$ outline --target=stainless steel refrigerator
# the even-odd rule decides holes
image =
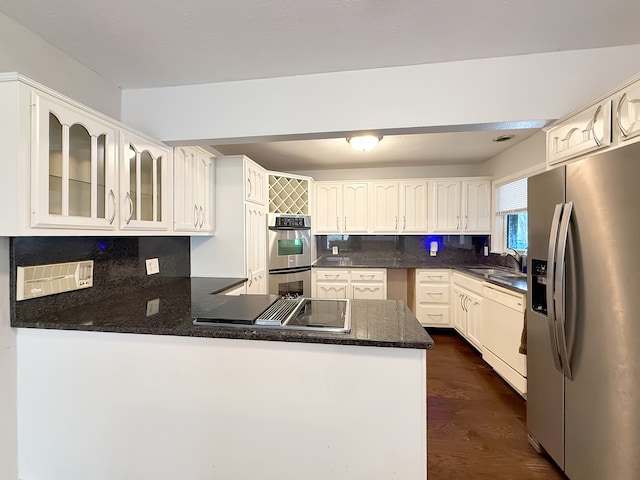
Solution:
[[[542,447],[564,471],[571,480],[625,480],[640,479],[640,142],[557,168],[530,178],[528,182],[528,219],[529,225],[527,323],[527,424],[532,444]]]

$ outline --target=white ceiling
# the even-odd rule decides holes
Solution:
[[[409,65],[614,46],[640,44],[640,2],[636,0],[483,0],[395,0],[179,0],[0,0],[0,10],[115,85],[128,89],[264,78]],[[386,137],[375,152],[368,154],[366,164],[379,166],[393,161],[408,165],[442,163],[477,163],[529,136],[533,132],[521,131],[511,143],[493,144],[487,140],[502,132],[408,135],[396,138]],[[345,148],[344,139],[284,142],[219,148],[230,153],[246,153],[259,162],[262,154],[269,168],[285,168],[284,158],[306,163],[303,169],[356,166],[363,163],[362,156]]]

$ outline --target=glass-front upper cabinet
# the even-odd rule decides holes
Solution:
[[[171,201],[172,155],[170,149],[127,131],[121,131],[120,158],[120,202],[121,206],[120,219],[120,229],[149,230],[168,230],[171,225]]]
[[[116,228],[117,203],[116,192],[116,139],[117,131],[112,125],[75,107],[39,94],[32,93],[32,150],[31,227],[74,228],[112,230]]]

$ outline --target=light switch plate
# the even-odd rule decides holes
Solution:
[[[147,275],[158,274],[159,272],[159,263],[158,258],[149,258],[151,259],[146,259],[146,271]]]
[[[157,314],[159,311],[160,300],[161,299],[158,298],[150,300],[147,301],[146,310],[146,316],[151,316]]]

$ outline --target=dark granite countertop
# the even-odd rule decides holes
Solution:
[[[12,327],[95,331],[125,333],[277,341],[427,349],[433,348],[433,341],[416,319],[404,302],[392,300],[352,300],[351,329],[349,333],[308,332],[247,326],[193,326],[191,314],[192,302],[206,302],[210,305],[222,304],[229,299],[223,295],[215,295],[210,292],[226,290],[241,283],[245,279],[183,278],[157,286],[141,289],[126,296],[119,296],[95,303],[14,322]]]
[[[454,269],[482,280],[525,294],[527,290],[526,276],[520,279],[500,280],[489,278],[469,270],[471,268],[485,267],[509,270],[501,266],[485,265],[453,265],[446,258],[430,257],[424,254],[417,255],[413,254],[395,252],[382,254],[378,253],[350,253],[346,255],[329,255],[320,257],[312,266],[318,268],[375,268],[398,269],[421,268],[447,268]]]

